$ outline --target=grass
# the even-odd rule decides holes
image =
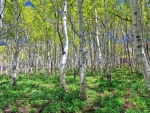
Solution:
[[[25,113],[40,113],[38,112],[47,113],[104,113],[150,113],[150,93],[148,92],[143,79],[143,76],[135,74],[137,73],[129,75],[125,68],[121,69],[118,68],[117,71],[112,73],[112,81],[109,85],[106,80],[99,80],[100,76],[98,72],[95,71],[93,76],[89,74],[90,71],[87,72],[87,100],[84,101],[79,99],[79,82],[80,80],[78,76],[75,81],[73,76],[72,71],[68,71],[66,77],[67,89],[66,91],[59,89],[60,82],[59,80],[59,76],[53,77],[52,75],[45,79],[44,76],[40,74],[36,76],[38,77],[30,76],[30,80],[27,75],[22,75],[22,78],[17,78],[17,86],[13,88],[10,84],[11,82],[11,78],[9,78],[4,75],[0,77],[0,112]]]

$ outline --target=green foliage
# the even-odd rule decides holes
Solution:
[[[29,113],[35,113],[36,109],[35,108],[31,108],[29,111]]]
[[[146,113],[150,112],[150,100],[148,97],[149,95],[147,91],[143,77],[135,74],[129,75],[125,68],[121,69],[118,68],[117,71],[118,74],[112,73],[113,78],[111,84],[112,85],[108,85],[106,79],[100,81],[98,72],[94,72],[94,75],[89,75],[90,71],[87,71],[87,101],[80,100],[79,95],[79,82],[80,80],[78,76],[74,81],[73,71],[68,71],[70,76],[66,76],[67,85],[67,89],[66,91],[59,89],[59,84],[60,80],[58,75],[58,77],[49,76],[48,78],[43,78],[43,74],[37,74],[37,77],[31,76],[30,79],[24,75],[19,79],[16,87],[10,86],[10,77],[9,79],[4,76],[0,76],[0,103],[1,101],[0,108],[3,112],[6,106],[10,106],[11,112],[19,112],[19,108],[20,106],[24,108],[29,112],[34,112],[41,109],[43,113],[49,113],[47,112],[56,113],[62,112],[69,113],[77,113],[81,112],[82,113],[86,112],[105,113],[120,113],[125,105],[127,104],[131,107],[125,108],[125,112],[130,113]]]
[[[59,113],[60,109],[60,105],[56,102],[54,101],[55,102],[51,102],[51,104],[45,108],[46,109],[42,112],[45,113],[50,112],[55,113]]]
[[[11,107],[11,111],[13,112],[17,112],[18,111],[18,107],[14,105]]]

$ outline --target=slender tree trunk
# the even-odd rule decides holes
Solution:
[[[29,42],[28,47],[29,45],[28,49],[29,47],[28,54],[28,73],[31,73],[31,67],[32,69],[31,60],[31,46]]]
[[[75,43],[74,44],[75,37],[76,37],[74,32],[72,32],[73,36],[72,35],[73,41],[72,41],[73,55],[73,65],[74,75],[74,79],[76,79],[77,71],[77,62],[78,64],[77,57],[77,47]]]
[[[2,31],[3,24],[2,24],[4,12],[4,0],[0,0],[0,33],[1,35]],[[1,75],[3,70],[3,64],[4,66],[3,61],[4,54],[2,57],[2,61],[0,73]],[[0,36],[0,38],[1,38],[1,37]]]
[[[97,70],[97,48],[95,42],[96,44],[95,40],[93,46],[94,52],[93,50],[94,54],[93,58],[94,56],[93,60],[94,64],[93,62],[94,66],[94,70]]]
[[[53,63],[51,63],[52,66],[51,67],[53,67],[53,74],[55,77],[57,74],[56,68],[57,60],[57,47],[55,41],[54,43],[54,52],[53,59],[54,59]],[[52,68],[51,68],[51,69],[52,69]]]
[[[100,43],[98,35],[98,26],[97,15],[96,2],[95,0],[94,1],[94,6],[95,20],[95,27],[96,25],[95,32],[96,38],[98,49],[99,62],[100,70],[100,74],[102,80],[104,76],[103,70],[102,59],[102,54],[100,46]]]
[[[19,75],[21,78],[22,71],[23,73],[24,63],[24,58],[25,48],[23,47],[21,55],[20,64],[20,68]]]
[[[2,60],[0,67],[1,67],[0,71],[0,75],[4,74],[3,73],[2,70],[3,72],[4,64],[4,55],[2,55],[2,59],[1,62]]]
[[[27,74],[27,70],[28,62],[26,58],[24,68],[24,74],[26,75]]]
[[[15,48],[13,56],[12,67],[12,86],[16,86],[16,82],[17,70],[18,59],[19,51],[19,44],[18,29],[18,9],[17,0],[14,0],[14,4],[15,18],[14,22],[15,24],[14,32],[15,34],[15,41],[16,45],[15,43]]]
[[[108,34],[108,13],[107,4],[107,0],[104,0],[104,4],[105,14],[105,31],[106,45],[106,58],[107,72],[107,81],[110,82],[111,80],[110,66],[110,62],[109,51],[109,47]]]
[[[48,39],[47,44],[47,75],[51,74],[50,73],[50,67],[51,69],[50,65],[51,63],[50,52],[50,41]]]
[[[116,71],[116,64],[117,60],[116,55],[116,45],[117,31],[119,30],[115,30],[113,33],[114,37],[113,35],[114,39],[114,40],[110,42],[114,42],[112,44],[112,49],[111,53],[112,57],[111,56],[112,60],[112,62],[111,60],[112,64],[113,70]]]
[[[9,71],[9,75],[12,71],[12,55],[10,49],[10,45],[8,45],[7,48],[7,65],[6,63],[7,66],[5,70],[5,73],[7,76]]]
[[[43,53],[42,56],[42,73],[45,73],[45,55],[44,54],[46,53]],[[45,42],[44,41],[41,45],[42,47],[43,52],[45,49]]]
[[[4,13],[4,0],[0,0],[0,34],[2,32],[2,28],[3,26],[2,22],[4,15],[3,17]]]
[[[85,53],[86,55],[85,40],[84,34],[83,19],[82,4],[82,0],[77,0],[78,12],[79,26],[79,31],[80,45],[80,95],[81,99],[85,100],[87,98],[86,91],[86,57]]]
[[[93,44],[90,38],[89,40],[89,47],[90,59],[90,69],[92,75],[93,73],[94,69],[93,58],[93,54],[92,56],[93,50]]]
[[[63,27],[64,39],[65,37],[64,41],[64,45],[63,49],[62,54],[60,65],[60,88],[66,90],[66,77],[65,79],[66,73],[66,64],[68,53],[68,40],[67,27],[66,20],[67,6],[67,0],[63,0],[63,14],[62,21]]]
[[[37,72],[37,61],[38,59],[37,58],[38,54],[36,50],[37,46],[35,41],[35,46],[34,50],[33,54],[34,52],[34,58],[33,63],[34,61],[33,65],[34,63],[34,76],[36,76]]]
[[[127,46],[126,44],[127,50],[127,56],[128,62],[129,74],[131,73],[132,74],[133,73],[132,68],[130,55],[129,44],[130,39],[129,35],[127,31],[127,27],[128,23],[126,21],[126,29],[125,27],[126,31],[125,30],[127,37]]]

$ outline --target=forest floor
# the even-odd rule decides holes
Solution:
[[[148,92],[142,75],[137,75],[136,73],[132,74],[128,74],[128,71],[124,68],[116,70],[118,71],[112,73],[112,82],[108,84],[105,76],[105,80],[99,80],[100,76],[99,76],[98,72],[94,72],[92,76],[87,71],[87,100],[82,101],[79,97],[79,82],[80,80],[78,76],[74,81],[73,71],[67,71],[66,81],[67,85],[67,89],[66,91],[59,89],[60,81],[59,76],[55,77],[51,75],[47,78],[44,78],[44,74],[38,74],[35,78],[32,74],[29,79],[29,77],[24,75],[23,74],[21,78],[17,77],[17,86],[12,88],[11,84],[11,78],[4,75],[0,77],[0,113],[58,113],[150,113],[150,93]]]

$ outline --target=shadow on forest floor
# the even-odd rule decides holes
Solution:
[[[79,98],[79,76],[74,80],[73,76],[69,71],[69,76],[66,76],[67,89],[66,91],[59,89],[59,76],[56,77],[50,76],[48,78],[44,78],[43,75],[37,75],[37,77],[31,76],[29,77],[24,75],[20,78],[17,79],[17,86],[15,87],[10,86],[10,82],[11,78],[6,78],[6,76],[0,76],[0,112],[11,113],[15,112],[22,113],[41,113],[39,112],[46,113],[95,113],[93,112],[100,113],[131,113],[135,112],[148,113],[150,112],[150,94],[147,90],[143,77],[136,74],[129,75],[125,69],[117,69],[117,72],[112,73],[112,82],[108,84],[107,80],[99,80],[100,76],[98,72],[94,72],[91,76],[87,71],[87,100],[84,101]]]

